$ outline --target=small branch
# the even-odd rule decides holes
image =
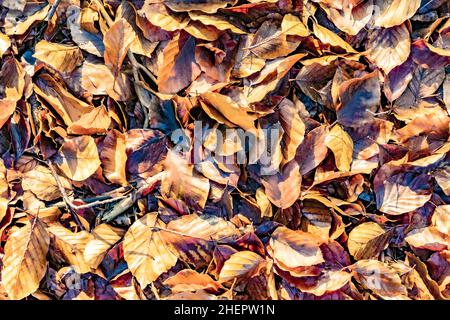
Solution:
[[[52,6],[48,13],[46,18],[45,21],[50,22],[53,17],[56,12],[56,11],[58,7],[61,2],[61,0],[56,0],[54,4]]]

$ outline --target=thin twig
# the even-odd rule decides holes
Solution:
[[[50,22],[53,17],[56,12],[56,11],[58,7],[61,2],[61,0],[56,0],[54,4],[52,6],[48,13],[46,18],[45,21]]]

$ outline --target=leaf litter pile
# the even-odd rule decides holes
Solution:
[[[0,299],[282,299],[287,300],[342,299],[450,299],[450,73],[450,3],[445,0],[128,0],[0,0]]]

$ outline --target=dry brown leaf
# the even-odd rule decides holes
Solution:
[[[104,38],[105,50],[104,55],[105,63],[116,75],[120,70],[124,60],[127,53],[136,36],[136,34],[130,24],[123,18],[116,21],[111,26],[106,33]]]
[[[102,150],[101,148],[100,157],[102,164],[103,171],[105,176],[109,181],[123,185],[127,185],[128,183],[126,177],[126,163],[127,159],[126,150],[126,139],[125,135],[114,129],[109,132],[103,141]]]
[[[312,234],[300,231],[294,231],[284,227],[279,227],[271,234],[270,243],[271,256],[275,259],[275,263],[278,261],[288,268],[306,267],[316,265],[322,263],[324,260],[320,247],[324,240],[319,237]]]
[[[209,180],[200,176],[194,172],[194,166],[190,164],[174,151],[169,151],[164,165],[166,169],[164,172],[164,176],[161,185],[161,193],[169,197],[179,198],[185,201],[189,205],[196,207],[204,208],[208,197],[210,186]]]
[[[348,248],[350,253],[356,260],[367,259],[373,258],[378,256],[382,250],[384,250],[387,245],[390,238],[391,233],[383,230],[377,223],[371,222],[367,222],[357,226],[349,233],[348,244]]]
[[[250,278],[258,274],[265,265],[265,260],[255,253],[251,251],[241,251],[231,255],[229,259],[225,261],[225,262],[219,274],[218,281],[224,283],[237,280],[241,280]]]
[[[87,231],[81,231],[77,233],[72,232],[63,226],[59,224],[48,226],[47,230],[52,237],[52,246],[54,246],[63,257],[67,263],[75,269],[77,273],[85,273],[90,271],[90,267],[86,262],[83,254],[87,243],[88,243],[90,235]]]
[[[38,288],[41,280],[45,275],[47,268],[47,262],[46,257],[49,247],[50,239],[44,227],[43,223],[36,218],[32,218],[26,225],[10,235],[5,246],[5,254],[2,260],[2,283],[10,299],[20,300],[35,292]]]
[[[374,14],[374,25],[378,27],[390,28],[401,24],[405,21],[413,16],[421,5],[421,0],[375,0],[374,4],[377,9]]]
[[[170,41],[164,49],[163,54],[163,59],[158,76],[157,82],[159,90],[162,93],[174,94],[187,86],[200,75],[201,71],[199,66],[195,61],[195,40],[193,37],[180,33]]]
[[[26,190],[30,191],[37,197],[42,200],[48,201],[52,201],[62,197],[59,190],[57,183],[50,170],[46,167],[42,165],[38,165],[32,170],[28,171],[23,175],[22,182],[22,187],[26,192]],[[71,190],[72,188],[71,184],[68,179],[63,177],[59,176],[59,179],[63,187],[67,190]]]
[[[147,214],[132,224],[125,235],[123,244],[124,252],[124,258],[127,263],[129,268],[143,289],[157,279],[162,273],[166,272],[175,265],[178,259],[167,247],[161,236],[160,231],[154,228],[164,227],[164,225],[158,218],[156,214]]]
[[[70,73],[76,68],[81,65],[84,59],[81,51],[78,47],[53,43],[51,43],[45,40],[41,40],[36,46],[36,50],[33,56],[34,57],[39,60],[50,66],[54,69],[59,72],[66,73]]]
[[[86,262],[91,268],[95,269],[99,266],[107,252],[116,243],[120,240],[125,233],[122,229],[116,228],[111,226],[107,224],[100,224],[94,228],[91,232],[89,239],[85,246],[83,255]]]
[[[64,174],[70,179],[76,181],[83,181],[93,175],[101,163],[99,157],[97,147],[94,139],[89,136],[80,136],[65,140],[53,161]]]
[[[336,167],[342,172],[346,172],[350,171],[353,153],[353,147],[354,149],[353,141],[348,133],[338,124],[332,127],[326,136],[325,141],[325,145],[333,152],[335,159]]]
[[[355,278],[366,288],[372,291],[383,299],[405,299],[407,295],[406,287],[402,284],[399,275],[392,269],[388,267],[385,263],[375,260],[360,260],[351,267],[355,274]]]
[[[426,249],[434,251],[439,251],[448,249],[450,246],[450,240],[448,234],[440,232],[436,227],[432,226],[413,230],[406,235],[405,240],[406,242],[413,247],[421,249]]]
[[[368,58],[372,61],[387,74],[391,72],[391,70],[405,62],[409,58],[411,47],[410,34],[405,24],[389,28],[382,28],[373,30],[370,34],[367,46],[368,52]]]
[[[111,119],[105,106],[104,105],[94,108],[89,112],[81,115],[79,119],[74,122],[66,129],[69,134],[83,135],[87,135],[98,134],[106,133],[111,123]]]
[[[292,206],[299,197],[301,188],[301,177],[299,164],[294,160],[285,165],[282,169],[281,173],[277,173],[273,175],[262,177],[261,182],[264,187],[266,195],[273,204],[282,209],[286,209]]]
[[[182,292],[202,290],[217,292],[224,289],[220,283],[212,279],[209,275],[205,274],[201,274],[194,270],[188,269],[184,269],[179,272],[175,275],[165,280],[164,284],[170,287],[171,291],[175,293],[178,292]]]

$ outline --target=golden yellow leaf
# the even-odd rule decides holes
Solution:
[[[377,257],[382,250],[384,250],[388,243],[390,236],[391,232],[385,232],[377,223],[371,222],[367,222],[359,225],[352,230],[349,235],[348,242],[348,248],[350,253],[356,260],[367,259]]]
[[[78,47],[74,46],[64,45],[55,43],[51,43],[45,40],[42,40],[36,44],[36,50],[33,56],[37,59],[43,62],[59,72],[66,73],[70,73],[77,67],[81,65],[84,59],[81,51]]]
[[[328,29],[322,26],[317,23],[314,23],[313,26],[314,33],[321,42],[333,46],[339,47],[346,50],[347,52],[352,53],[356,53],[357,51],[351,47],[348,43],[336,34]]]
[[[98,153],[97,146],[94,139],[90,136],[80,136],[65,140],[62,146],[54,158],[54,162],[63,173],[70,179],[76,181],[82,181],[90,177],[97,169],[101,164]]]
[[[52,237],[52,244],[62,255],[66,262],[72,266],[76,272],[82,274],[90,271],[90,267],[86,262],[84,258],[84,253],[87,242],[88,243],[90,235],[87,231],[82,231],[75,233],[71,231],[63,226],[59,224],[55,224],[48,227],[47,230]]]
[[[388,28],[399,25],[413,16],[419,8],[421,4],[421,0],[375,0],[374,5],[377,9],[374,13],[374,26]]]
[[[335,159],[336,167],[342,172],[346,172],[350,171],[351,161],[352,163],[353,150],[354,146],[353,141],[348,133],[338,124],[335,124],[327,134],[325,140],[325,145],[333,152]]]
[[[127,185],[128,184],[126,176],[126,164],[127,160],[125,135],[118,131],[114,129],[108,133],[103,142],[102,149],[100,155],[101,163],[102,161],[103,172],[105,176],[109,181],[123,185]]]
[[[279,261],[289,268],[306,267],[316,265],[322,263],[324,260],[322,253],[319,246],[324,242],[324,240],[313,234],[301,231],[294,231],[284,227],[279,227],[272,233],[269,245],[270,245],[271,255],[276,261]]]
[[[49,168],[41,165],[38,165],[33,169],[24,173],[22,181],[22,187],[25,191],[28,190],[32,192],[37,197],[42,200],[48,201],[52,201],[62,197],[59,190],[57,183],[51,172]],[[71,183],[64,177],[59,177],[63,187],[67,190],[71,190],[72,188]]]
[[[389,28],[385,28],[375,29],[370,32],[367,45],[368,53],[368,58],[372,61],[387,74],[393,69],[406,61],[410,55],[411,47],[410,34],[405,24]]]
[[[37,290],[40,282],[47,270],[47,261],[46,257],[49,247],[50,239],[42,223],[36,218],[32,218],[30,222],[9,236],[5,246],[5,254],[3,258],[2,281],[4,287],[10,299],[17,300],[23,299]]]
[[[241,251],[231,255],[229,259],[225,261],[225,262],[220,272],[218,279],[221,283],[232,281],[236,279],[241,280],[250,278],[258,274],[263,267],[265,267],[265,261],[262,257],[255,253],[251,251]]]
[[[127,263],[129,268],[143,289],[149,284],[156,280],[162,273],[166,272],[175,265],[178,259],[166,246],[165,242],[162,240],[160,232],[154,229],[156,227],[164,227],[164,224],[158,220],[157,215],[150,213],[138,220],[130,227],[125,235],[123,244],[124,252],[124,258]]]
[[[0,33],[0,58],[2,57],[5,52],[9,49],[11,45],[11,41],[10,41],[9,37],[1,32]]]
[[[121,229],[113,227],[107,224],[100,224],[94,228],[91,232],[89,239],[84,249],[84,259],[91,268],[95,269],[99,266],[107,252],[111,247],[121,239],[125,232]]]

